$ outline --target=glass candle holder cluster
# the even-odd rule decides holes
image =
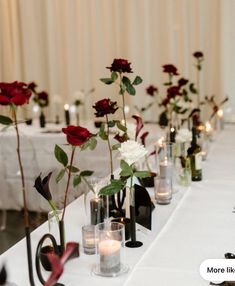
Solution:
[[[125,263],[125,240],[124,225],[117,222],[113,222],[107,221],[104,223],[100,223],[95,226],[95,236],[97,241],[96,246],[96,262],[93,268],[93,273],[100,276],[111,277],[118,276],[128,271],[128,267]]]

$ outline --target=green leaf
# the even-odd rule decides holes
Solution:
[[[97,145],[97,141],[95,137],[91,137],[89,141],[89,148],[90,150],[94,150],[95,149]]]
[[[119,129],[124,132],[126,132],[127,128],[123,125],[119,122],[121,121],[117,121],[116,123],[118,128]]]
[[[131,95],[135,95],[136,92],[135,89],[131,83],[130,79],[129,78],[124,76],[122,79],[123,84],[127,87],[126,88],[127,92]]]
[[[141,77],[137,76],[136,77],[133,82],[132,84],[135,85],[140,85],[138,84],[142,83],[142,81],[143,81]]]
[[[0,123],[4,125],[11,125],[13,122],[11,118],[1,115],[0,116]]]
[[[118,78],[118,74],[116,72],[112,72],[111,74],[111,78],[113,82]]]
[[[121,160],[120,165],[122,171],[120,172],[120,176],[127,177],[127,176],[131,176],[133,175],[133,171],[131,167],[130,167],[128,163],[123,160]]]
[[[151,177],[151,173],[147,171],[136,171],[135,173],[134,171],[134,176],[139,177],[137,178],[142,178]]]
[[[114,81],[113,82],[112,78],[101,78],[100,81],[101,81],[108,85],[112,84]]]
[[[91,176],[94,172],[90,170],[85,170],[81,172],[80,175],[82,177],[84,177]]]
[[[71,166],[71,172],[73,173],[77,173],[79,170],[77,167],[73,166]],[[69,172],[70,166],[65,167],[68,169]]]
[[[58,183],[63,177],[65,173],[65,169],[62,169],[59,173],[56,178],[56,183]]]
[[[194,83],[192,83],[189,85],[189,89],[191,93],[196,94],[197,94],[197,90],[194,85]]]
[[[54,150],[54,154],[56,158],[58,161],[59,162],[64,166],[66,167],[68,163],[68,157],[64,150],[56,144]]]
[[[116,143],[118,144],[114,144],[112,147],[112,150],[117,150],[119,147],[120,149],[121,143]]]
[[[122,95],[124,94],[126,90],[126,87],[121,81],[120,85],[120,89],[119,94],[123,94]]]
[[[105,131],[105,125],[103,122],[102,124],[99,131],[99,135],[101,139],[106,140],[108,139],[108,136],[106,132]]]
[[[74,175],[73,184],[74,188],[75,187],[79,185],[81,182],[81,176],[80,175],[76,175],[75,177]]]
[[[115,126],[115,120],[110,121],[108,122],[108,126],[111,128]]]
[[[116,180],[112,180],[110,184],[100,189],[99,194],[102,195],[111,195],[115,194],[119,192],[125,187],[126,183],[126,181]]]

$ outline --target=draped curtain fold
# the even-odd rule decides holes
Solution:
[[[26,82],[35,81],[41,90],[49,91],[51,103],[48,112],[53,120],[59,107],[62,114],[63,103],[73,103],[77,91],[82,90],[87,91],[95,87],[95,92],[86,96],[85,105],[82,109],[82,119],[93,118],[92,104],[97,100],[107,96],[120,102],[117,87],[113,86],[105,86],[98,78],[109,76],[109,71],[105,68],[112,63],[113,58],[126,58],[131,62],[135,74],[140,75],[144,80],[143,84],[137,88],[137,95],[133,97],[129,96],[127,100],[128,104],[142,106],[150,99],[145,95],[145,88],[150,84],[157,85],[164,96],[163,84],[165,80],[161,65],[169,63],[175,64],[183,76],[195,82],[195,68],[192,53],[197,50],[201,50],[205,55],[205,60],[203,64],[201,94],[206,95],[215,94],[218,100],[223,97],[225,93],[231,94],[235,91],[233,66],[231,57],[235,43],[234,32],[232,22],[235,18],[234,0],[228,0],[122,0],[42,0],[38,1],[26,0],[0,0],[0,81],[7,81],[21,80]],[[150,118],[156,117],[156,112],[154,108],[146,115]],[[235,98],[231,102],[235,107]],[[229,41],[234,40],[231,47]]]

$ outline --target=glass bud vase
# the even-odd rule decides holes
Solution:
[[[40,127],[43,128],[46,126],[46,122],[45,115],[42,109],[40,115],[39,119],[40,123]]]

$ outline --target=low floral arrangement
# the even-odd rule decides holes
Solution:
[[[34,96],[33,100],[41,109],[48,106],[49,104],[49,97],[47,92],[43,91],[38,92],[36,89],[38,87],[36,83],[32,82],[28,85],[28,88],[33,92]]]

